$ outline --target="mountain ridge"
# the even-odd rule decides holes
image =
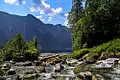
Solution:
[[[70,51],[72,50],[72,46],[71,35],[69,31],[69,30],[70,29],[65,26],[63,26],[60,24],[55,25],[51,24],[46,24],[42,22],[42,21],[38,19],[34,16],[30,14],[29,14],[26,16],[22,16],[11,14],[4,12],[0,11],[0,30],[1,32],[0,37],[2,37],[2,39],[0,41],[0,47],[4,47],[3,46],[7,41],[11,39],[19,32],[21,32],[23,35],[26,41],[27,40],[31,40],[35,35],[38,39],[39,44],[40,43],[39,45],[41,49],[42,52],[55,52]]]

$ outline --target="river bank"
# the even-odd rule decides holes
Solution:
[[[2,64],[1,65],[1,70],[4,71],[4,75],[0,77],[0,80],[118,80],[120,79],[119,75],[120,75],[119,69],[120,71],[120,59],[118,58],[108,58],[103,60],[99,60],[94,63],[91,64],[85,63],[85,61],[77,59],[73,59],[69,57],[71,55],[66,53],[62,54],[50,54],[44,53],[46,54],[41,54],[39,57],[39,59],[33,62],[29,61],[23,62],[17,62],[10,60],[12,61],[7,61]]]

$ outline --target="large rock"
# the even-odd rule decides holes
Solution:
[[[115,52],[115,57],[118,58],[120,58],[120,52],[116,53]]]
[[[46,72],[45,67],[41,66],[39,68],[39,72],[41,73]]]
[[[98,74],[94,75],[96,76],[97,80],[104,80],[104,77],[102,75]]]
[[[27,74],[23,76],[23,80],[36,80],[36,78],[40,75],[36,74]]]
[[[115,54],[113,53],[109,53],[111,52],[107,53],[109,52],[103,52],[99,59],[102,59],[113,58],[115,57]]]
[[[34,62],[36,66],[39,66],[43,63],[40,61],[34,61]]]
[[[5,70],[9,70],[11,67],[11,65],[9,63],[5,63],[3,64],[1,69],[7,71]]]
[[[11,69],[9,70],[8,71],[8,75],[12,75],[16,74],[16,70],[15,69]]]
[[[71,67],[75,66],[76,63],[77,65],[78,60],[76,59],[67,59],[66,61],[68,66],[73,66]]]
[[[28,61],[27,60],[24,64],[24,66],[32,66],[33,65],[32,62]]]
[[[61,72],[61,70],[65,69],[63,68],[65,67],[61,66],[61,63],[57,63],[55,66],[55,72]]]
[[[92,80],[92,73],[90,72],[80,72],[77,76],[78,78],[86,80]]]

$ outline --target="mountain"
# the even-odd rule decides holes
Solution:
[[[18,32],[21,32],[23,35],[26,41],[27,40],[32,40],[35,35],[38,38],[39,46],[40,47],[42,52],[55,52],[70,51],[72,50],[71,45],[72,45],[71,36],[71,35],[68,28],[65,26],[60,25],[62,24],[55,25],[49,24],[45,24],[41,21],[35,17],[33,15],[29,14],[26,16],[21,16],[5,13],[7,12],[1,12],[0,10],[0,47],[2,48],[5,43],[9,40],[13,38]]]

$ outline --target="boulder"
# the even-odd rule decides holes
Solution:
[[[33,74],[35,72],[32,70],[27,70],[29,71],[25,71],[24,74]]]
[[[10,64],[14,64],[16,63],[12,60],[8,62],[12,63]]]
[[[120,52],[116,53],[115,52],[115,57],[118,58],[120,58]]]
[[[98,59],[94,57],[88,58],[90,57],[86,58],[85,63],[90,64],[95,63],[97,60]]]
[[[5,70],[6,71],[10,69],[11,68],[10,64],[6,63],[4,65],[3,63],[1,70]]]
[[[97,80],[104,80],[104,77],[102,75],[98,74],[94,75],[96,76]]]
[[[32,66],[33,65],[32,62],[28,61],[27,60],[24,64],[24,66]]]
[[[61,63],[57,63],[56,65],[55,63],[55,72],[61,72],[61,70],[65,69],[63,68],[65,67],[61,66]]]
[[[4,77],[0,76],[0,80],[6,80]]]
[[[16,70],[15,69],[11,69],[9,70],[8,71],[8,75],[12,75],[16,74]]]
[[[76,76],[79,78],[83,80],[92,80],[92,73],[90,72],[81,72]]]
[[[23,76],[23,80],[30,80],[34,79],[37,80],[34,78],[38,77],[38,74],[27,74]]]
[[[110,53],[106,52],[107,53],[103,52],[99,59],[102,59],[113,58],[115,57],[115,54],[114,53]]]
[[[42,73],[42,72],[46,72],[45,67],[41,66],[39,68],[39,72]]]
[[[34,61],[35,65],[38,66],[42,64],[42,62],[40,61]]]

